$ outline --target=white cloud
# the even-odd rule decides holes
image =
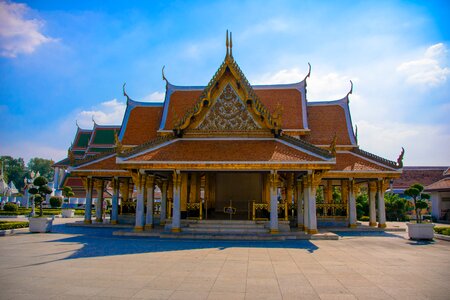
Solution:
[[[80,127],[85,128],[91,128],[93,124],[92,119],[93,117],[97,124],[104,125],[120,125],[122,121],[126,107],[126,104],[117,100],[116,98],[112,100],[103,102],[98,106],[93,107],[91,110],[84,110],[78,113],[76,117],[78,123]]]
[[[450,68],[442,65],[448,52],[446,47],[442,42],[429,47],[425,52],[422,58],[402,63],[397,67],[397,71],[404,75],[407,83],[411,84],[415,84],[432,87],[441,85],[446,81],[450,72]]]
[[[332,72],[325,74],[320,74],[312,73],[310,78],[307,79],[308,91],[308,100],[334,100],[343,98],[347,94],[350,89],[350,77],[336,73]],[[264,74],[255,80],[255,84],[278,84],[299,82],[304,79],[307,73],[297,68],[290,69],[284,69],[274,73],[268,73]],[[357,78],[352,78],[353,82],[357,81]]]
[[[362,148],[373,153],[395,161],[399,154],[402,146],[405,148],[405,152],[404,165],[450,165],[450,157],[448,150],[450,147],[450,133],[446,127],[441,125],[423,125],[390,121],[384,120],[382,124],[372,122],[362,121],[358,123],[358,129],[359,143]]]
[[[164,101],[165,93],[163,92],[154,92],[146,96],[142,99],[142,101],[147,102],[160,102]]]
[[[0,151],[0,155],[9,155],[16,158],[20,157],[24,159],[25,162],[28,162],[31,158],[38,157],[49,159],[53,159],[55,162],[62,159],[67,156],[67,149],[63,149],[49,146],[38,141],[39,142],[29,141],[28,139],[24,141],[15,141],[12,143],[6,143],[1,147]]]
[[[54,39],[47,37],[40,32],[43,22],[39,20],[26,18],[31,10],[26,4],[22,4],[2,1],[0,3],[0,55],[6,57],[15,57],[19,54],[28,54],[33,53],[36,48],[40,45],[54,40]]]
[[[272,18],[260,23],[255,24],[250,26],[245,30],[239,34],[239,38],[243,40],[251,37],[255,37],[257,35],[265,34],[270,32],[273,33],[278,33],[285,32],[291,30],[294,26],[289,22],[285,19],[279,18]]]

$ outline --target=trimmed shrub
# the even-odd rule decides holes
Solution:
[[[10,212],[17,212],[18,210],[18,206],[16,204],[12,203],[6,203],[4,206],[4,210]]]
[[[24,228],[29,227],[29,222],[23,222],[11,221],[13,222],[7,221],[0,221],[0,230],[4,230],[20,228]]]
[[[62,202],[63,202],[61,197],[57,197],[55,196],[50,198],[50,204],[52,208],[58,208],[62,206]]]
[[[363,216],[358,220],[363,221],[370,221],[370,217],[368,216]]]
[[[441,234],[450,236],[450,227],[434,227],[434,231],[438,234]]]

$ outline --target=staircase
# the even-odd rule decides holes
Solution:
[[[231,220],[190,220],[184,223],[180,233],[173,233],[169,231],[161,232],[160,237],[163,238],[178,238],[201,239],[239,240],[283,240],[287,237],[283,235],[274,235],[269,233],[268,222],[266,221]]]

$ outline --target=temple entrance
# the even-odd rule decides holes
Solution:
[[[233,210],[232,220],[247,220],[251,211],[251,206],[253,201],[260,202],[262,198],[262,173],[242,172],[218,172],[216,175],[216,197],[214,205],[214,213],[212,217],[215,219],[230,219],[230,215],[228,212],[224,212],[224,208],[230,208],[230,203]]]

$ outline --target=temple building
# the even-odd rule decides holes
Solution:
[[[368,191],[370,203],[370,226],[386,227],[384,196],[391,180],[401,175],[403,154],[394,162],[360,149],[352,124],[349,106],[349,93],[339,100],[314,102],[307,100],[307,83],[310,73],[300,82],[289,84],[263,85],[251,85],[233,57],[231,36],[227,34],[225,59],[206,86],[178,86],[170,83],[163,74],[166,87],[164,103],[139,102],[131,99],[124,90],[127,105],[122,124],[115,126],[94,125],[92,130],[78,129],[67,158],[55,164],[60,188],[65,185],[72,186],[78,195],[86,199],[85,223],[101,222],[104,197],[111,195],[112,203],[110,223],[116,224],[132,218],[136,230],[150,230],[157,224],[163,224],[169,232],[179,232],[185,230],[191,220],[245,220],[263,223],[268,233],[277,233],[295,227],[312,234],[317,233],[318,227],[327,225],[356,227],[357,221],[356,198],[360,188]],[[91,214],[95,199],[95,219]],[[155,190],[161,195],[155,200]]]

